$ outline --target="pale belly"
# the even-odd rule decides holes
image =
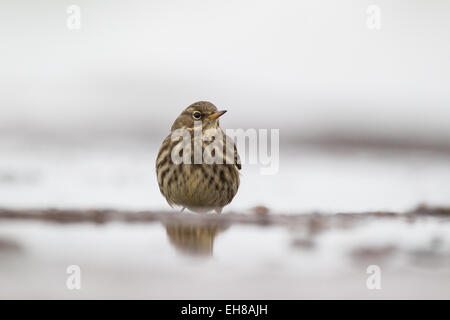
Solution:
[[[168,174],[168,182],[165,189],[164,195],[170,203],[198,211],[208,211],[212,209],[223,207],[231,202],[237,192],[239,185],[239,174],[234,165],[196,165],[182,164],[173,168]]]

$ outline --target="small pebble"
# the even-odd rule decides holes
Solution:
[[[269,214],[269,208],[268,208],[264,206],[256,206],[252,208],[252,212],[257,215],[265,216]]]

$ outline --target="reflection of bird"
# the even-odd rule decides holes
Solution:
[[[221,212],[223,207],[230,203],[237,192],[240,183],[238,171],[241,167],[239,157],[235,146],[231,139],[227,139],[225,133],[220,129],[218,118],[227,111],[218,111],[214,105],[208,102],[200,101],[189,106],[180,114],[171,127],[171,134],[163,141],[156,160],[156,167],[158,182],[160,190],[170,205],[178,205],[196,212],[206,212],[214,209],[217,213]],[[205,148],[211,150],[208,146],[215,141],[213,137],[204,138],[211,129],[215,129],[222,135],[222,141],[216,141],[223,152],[222,163],[216,161],[205,163],[205,159],[197,164],[194,158],[195,149],[194,140],[194,129],[195,121],[201,121],[202,157],[205,153]],[[181,138],[173,141],[172,134],[179,129],[185,129],[191,137],[191,155],[187,157],[190,163],[184,162],[180,163],[174,162],[172,153],[179,143]],[[187,156],[182,154],[185,150],[181,149],[181,155],[178,151],[174,152],[181,157]],[[214,157],[214,149],[210,154]]]
[[[183,222],[185,223],[166,223],[166,232],[171,242],[176,249],[183,253],[194,255],[212,256],[213,250],[214,240],[218,233],[219,233],[227,228],[227,226],[216,224],[207,224],[207,225]]]

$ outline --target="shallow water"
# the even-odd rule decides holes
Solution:
[[[450,298],[450,224],[448,219],[422,218],[414,222],[399,218],[331,228],[313,234],[306,232],[303,224],[273,225],[231,224],[227,226],[221,224],[163,223],[134,223],[113,222],[99,225],[90,223],[68,224],[14,220],[2,220],[0,224],[0,298],[137,298],[246,299],[357,298]],[[367,290],[367,266],[376,264],[381,270],[381,290]],[[81,290],[70,290],[66,287],[67,267],[77,265],[81,270]]]

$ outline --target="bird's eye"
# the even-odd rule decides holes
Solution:
[[[202,114],[198,111],[195,111],[193,114],[193,118],[197,120],[201,119]]]

